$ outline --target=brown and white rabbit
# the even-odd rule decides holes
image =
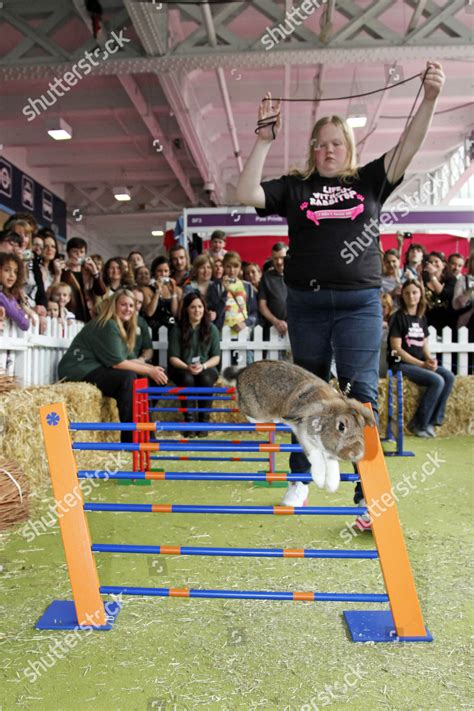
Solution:
[[[300,367],[285,361],[272,361],[266,360],[254,363],[242,369],[234,367],[226,368],[222,376],[229,382],[236,382],[239,408],[241,413],[250,420],[261,422],[282,421],[292,429],[311,464],[312,478],[319,487],[324,487],[332,493],[338,489],[340,478],[338,460],[358,461],[364,456],[364,426],[375,426],[370,410],[357,400],[346,398],[326,382]]]

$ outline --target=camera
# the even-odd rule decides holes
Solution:
[[[209,195],[211,195],[215,190],[215,184],[212,182],[205,182],[204,185],[204,191]]]
[[[162,277],[161,279],[161,283],[163,284],[167,284],[170,283],[171,280],[170,277]]]
[[[79,257],[77,261],[78,265],[82,266],[86,263],[87,259],[87,257],[81,257],[80,259]]]
[[[233,284],[237,282],[237,279],[234,277],[230,277],[229,279],[229,283]]]
[[[32,250],[26,249],[28,250],[24,250],[22,257],[23,261],[30,261],[34,258],[34,254]]]
[[[403,239],[412,239],[412,233],[410,232],[406,232],[398,231],[397,234],[397,236],[399,236]]]

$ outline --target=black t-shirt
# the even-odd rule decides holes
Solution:
[[[292,175],[262,183],[266,199],[266,209],[256,209],[260,216],[275,214],[288,218],[290,248],[285,259],[285,281],[291,287],[310,290],[325,288],[340,290],[375,288],[381,286],[381,262],[378,244],[379,240],[379,217],[382,204],[402,180],[393,185],[385,181],[384,156],[360,168],[358,177],[343,182],[338,178],[324,178],[315,173],[305,181]],[[384,188],[379,200],[379,194],[383,183]]]
[[[392,350],[390,342],[391,337],[401,338],[402,342],[401,347],[414,358],[424,361],[423,347],[425,338],[429,335],[428,327],[425,317],[419,317],[410,315],[398,309],[392,317],[389,325],[387,354],[389,367],[394,369],[399,361],[392,356]]]
[[[286,304],[287,294],[287,290],[283,275],[280,275],[273,267],[264,272],[260,284],[258,294],[258,301],[265,300],[270,311],[277,319],[286,321],[287,317],[287,309]]]

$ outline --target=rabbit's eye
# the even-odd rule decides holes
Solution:
[[[338,423],[337,427],[338,431],[342,433],[345,432],[346,428],[345,424],[342,421]]]

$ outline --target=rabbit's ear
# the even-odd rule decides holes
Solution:
[[[364,424],[374,428],[375,423],[372,411],[361,403],[352,399],[350,402],[352,411],[353,411],[354,415],[359,416],[362,420]]]

